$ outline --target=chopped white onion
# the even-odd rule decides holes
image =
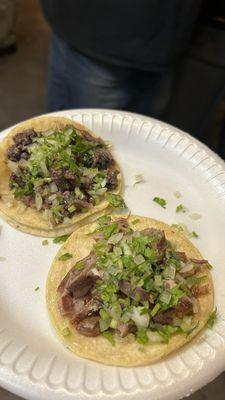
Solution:
[[[37,210],[40,211],[42,207],[43,203],[43,200],[40,194],[38,193],[36,193],[35,198],[35,202]]]
[[[198,313],[199,309],[199,304],[198,299],[197,299],[193,297],[192,299],[193,307],[193,313],[196,314]]]
[[[143,182],[144,180],[143,174],[137,174],[136,176],[135,174],[135,179],[133,185],[134,186],[139,183]]]
[[[191,218],[193,220],[197,220],[201,218],[201,215],[197,213],[191,213],[193,214],[189,214],[189,218]]]
[[[119,242],[123,237],[123,232],[118,232],[120,233],[117,233],[113,235],[108,239],[108,243],[111,244],[115,244]]]
[[[48,198],[49,201],[52,202],[57,198],[57,194],[55,194],[57,193],[53,194],[50,196]]]
[[[180,198],[181,197],[181,193],[179,191],[175,191],[174,194],[174,195],[176,198]]]
[[[137,327],[143,328],[147,328],[149,324],[149,320],[150,320],[149,314],[141,314],[141,312],[143,309],[143,307],[134,307],[133,310],[131,317],[132,319],[135,323]]]
[[[191,262],[187,263],[184,267],[181,268],[179,272],[182,273],[186,273],[192,271],[194,267],[194,264]]]
[[[17,172],[18,168],[18,163],[14,162],[9,160],[8,162],[8,166],[11,171],[15,173]]]
[[[140,254],[138,256],[137,254],[134,258],[134,261],[136,265],[139,265],[145,262],[145,258]]]
[[[51,182],[49,186],[50,188],[50,192],[53,193],[57,192],[58,190],[58,188],[55,182]]]
[[[159,343],[163,342],[163,339],[158,332],[151,331],[147,331],[147,335],[150,342],[155,343]]]

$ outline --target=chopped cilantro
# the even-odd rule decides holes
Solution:
[[[63,336],[66,337],[70,336],[70,332],[71,333],[69,328],[67,327],[68,328],[64,328],[62,331]]]
[[[115,346],[115,340],[112,332],[108,330],[109,331],[102,332],[103,338],[104,336],[106,340],[107,339],[111,344],[111,345]]]
[[[38,286],[33,290],[37,291],[41,288]]]
[[[69,238],[70,234],[66,234],[61,236],[60,236],[53,239],[53,243],[58,244],[56,243],[64,242]]]
[[[213,270],[213,266],[209,263],[206,264],[207,269],[211,270],[212,268]]]
[[[72,258],[73,256],[73,255],[69,253],[65,253],[59,257],[58,260],[61,261],[65,261]]]
[[[151,316],[153,317],[157,314],[161,307],[162,306],[158,303],[156,303],[154,307],[151,311]]]
[[[135,225],[139,223],[140,221],[140,219],[134,219],[132,222],[133,225]]]
[[[127,208],[127,207],[123,199],[120,195],[116,194],[109,194],[107,197],[107,199],[110,205],[115,208],[119,208],[122,209]]]
[[[191,234],[192,237],[197,238],[200,236],[194,231],[192,231]]]
[[[187,212],[187,211],[186,207],[182,204],[179,204],[176,208],[176,213],[182,212],[183,213]]]
[[[171,227],[176,229],[177,230],[181,232],[184,231],[183,227],[179,224],[172,224]]]
[[[46,239],[42,241],[42,245],[45,246],[49,244],[47,243],[49,243],[47,239]]]
[[[148,343],[148,341],[147,330],[143,328],[139,328],[136,333],[137,342],[144,345]]]
[[[101,226],[109,224],[111,221],[111,216],[105,215],[107,216],[102,216],[97,219],[97,223]]]
[[[164,199],[159,197],[155,197],[154,196],[153,201],[161,206],[161,207],[166,208],[167,201]]]
[[[78,270],[82,270],[84,267],[85,266],[83,261],[82,260],[78,262],[77,262],[75,266],[73,267]]]
[[[217,306],[211,313],[211,314],[206,324],[207,328],[211,329],[213,326],[217,317]]]

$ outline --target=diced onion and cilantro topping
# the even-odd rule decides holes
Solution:
[[[99,138],[95,138],[85,131],[79,131],[72,126],[67,126],[60,130],[51,130],[43,132],[37,132],[32,129],[19,133],[14,138],[14,144],[9,147],[7,152],[8,160],[8,165],[12,172],[10,179],[10,187],[13,191],[16,198],[21,200],[28,206],[42,212],[44,217],[55,225],[63,222],[64,218],[71,218],[75,213],[84,212],[99,203],[109,190],[115,190],[118,186],[118,176],[119,172],[116,168],[114,160],[103,141]],[[112,193],[109,202],[117,207],[125,207],[121,197],[113,197]]]
[[[152,228],[148,228],[141,231],[135,229],[139,221],[136,217],[129,225],[127,219],[112,220],[110,216],[104,216],[98,219],[98,225],[92,236],[95,241],[93,249],[89,256],[77,263],[63,280],[58,289],[65,296],[75,296],[72,309],[68,311],[73,321],[77,321],[76,327],[83,335],[92,336],[91,323],[95,324],[93,336],[101,334],[114,345],[114,333],[124,337],[132,334],[140,344],[167,342],[173,334],[178,333],[190,334],[199,324],[197,318],[199,310],[198,297],[208,293],[207,276],[203,274],[208,263],[204,260],[188,259],[184,252],[175,251],[170,242],[166,239],[163,231]],[[84,310],[79,315],[74,315],[74,306],[80,295],[85,304]],[[83,289],[88,281],[88,292],[84,297]],[[90,301],[94,302],[95,308],[90,308]],[[77,294],[82,287],[82,294]],[[75,287],[78,281],[80,286]],[[68,306],[68,297],[65,302]],[[92,278],[94,283],[90,284]]]

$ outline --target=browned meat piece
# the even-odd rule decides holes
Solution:
[[[163,311],[158,312],[153,318],[154,322],[156,322],[162,324],[173,324],[174,317],[176,317],[182,319],[184,316],[189,315],[193,312],[193,305],[191,301],[188,297],[184,297],[179,300],[179,301],[176,307],[173,307],[163,312]]]
[[[18,175],[17,175],[14,173],[12,173],[10,179],[10,186],[13,187],[13,182],[11,181],[13,181],[18,184],[21,188],[25,186],[25,184],[22,177]]]
[[[98,147],[94,150],[94,152],[92,162],[92,166],[101,169],[106,169],[110,167],[110,166],[114,164],[114,160],[110,153],[106,148]]]
[[[203,259],[201,259],[201,260],[192,258],[190,259],[194,264],[199,265],[208,264],[208,261]]]
[[[79,333],[86,336],[93,337],[100,335],[99,317],[97,316],[92,316],[84,319],[77,324],[76,323],[76,328]]]
[[[12,145],[8,148],[7,152],[7,156],[9,160],[14,161],[16,162],[20,160],[21,156],[22,148],[22,146]]]
[[[85,140],[95,143],[104,144],[103,140],[99,137],[94,137],[88,132],[83,130],[79,130],[77,129],[78,131]]]
[[[122,218],[115,221],[117,223],[119,232],[128,233],[130,229],[129,224],[127,220],[128,219]]]
[[[71,313],[73,309],[73,301],[72,297],[68,294],[64,294],[59,298],[58,303],[58,308],[62,316],[66,315],[71,314]]]
[[[97,298],[92,298],[88,301],[86,303],[82,308],[79,313],[75,313],[77,314],[74,316],[74,321],[77,322],[78,322],[89,316],[96,315],[102,304],[102,303],[99,298],[95,297]]]
[[[67,274],[59,285],[57,290],[61,293],[65,290],[70,293],[76,298],[85,296],[85,295],[93,285],[93,284],[96,279],[96,277],[91,270],[95,266],[96,262],[96,256],[94,252],[91,252],[88,256],[83,259],[84,267],[82,270],[77,270],[76,268],[72,268]]]
[[[163,312],[158,312],[153,318],[154,322],[156,322],[163,325],[163,324],[167,324],[171,325],[173,323],[173,319],[175,315],[174,309],[169,309]]]
[[[179,260],[185,263],[189,260],[187,258],[185,252],[180,252],[176,251],[175,253],[174,251],[175,255],[179,258]]]
[[[31,195],[25,195],[27,196],[23,196],[22,199],[24,203],[28,206],[32,208],[36,208],[36,205],[34,197]]]
[[[90,206],[90,202],[89,204],[86,200],[76,199],[74,200],[74,204],[75,206],[77,211],[79,211],[84,208],[89,208]]]
[[[143,230],[142,229],[141,233],[148,236],[152,236],[156,238],[156,240],[152,241],[150,241],[149,246],[152,248],[156,249],[158,253],[156,263],[160,264],[165,256],[165,253],[168,245],[166,240],[164,231],[158,229],[152,228],[147,228]]]
[[[197,270],[194,266],[191,270],[185,272],[179,271],[179,274],[184,278],[192,276],[196,274]]]
[[[206,283],[205,285],[200,286],[196,286],[198,285],[192,287],[191,290],[192,294],[194,297],[198,297],[202,295],[208,294],[209,292],[209,287]]]
[[[117,328],[121,337],[125,337],[126,336],[130,333],[135,332],[136,328],[136,327],[133,321],[128,321],[130,322],[126,323],[121,322],[118,326],[118,328]]]
[[[191,300],[187,297],[182,297],[179,301],[176,307],[174,307],[176,315],[178,318],[182,318],[187,315],[190,315],[193,311],[193,304]]]
[[[28,129],[28,130],[16,134],[13,139],[16,145],[19,145],[26,146],[32,143],[33,138],[37,136],[37,133],[32,129]]]
[[[123,280],[119,282],[119,288],[122,293],[123,293],[127,296],[132,298],[139,302],[148,301],[152,302],[153,300],[151,294],[144,289],[140,287],[138,287],[133,290],[132,289],[130,282],[126,281],[127,280]]]
[[[60,191],[64,192],[67,191],[73,191],[78,181],[76,175],[75,176],[72,172],[65,168],[63,168],[61,169],[55,170],[53,169],[50,171],[53,182],[55,182]]]
[[[111,189],[115,189],[118,185],[118,181],[117,177],[119,173],[119,171],[113,168],[111,168],[108,170],[107,177],[107,181],[106,186],[107,188],[113,190]]]

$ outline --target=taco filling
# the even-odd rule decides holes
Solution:
[[[114,345],[114,334],[123,338],[130,334],[134,336],[137,342],[143,344],[158,342],[168,342],[173,333],[184,333],[188,335],[199,325],[195,318],[200,312],[198,297],[209,293],[209,286],[204,272],[209,265],[206,260],[188,258],[185,252],[176,251],[165,236],[164,230],[153,228],[147,228],[143,230],[134,230],[135,220],[130,224],[126,218],[112,220],[110,216],[105,216],[98,219],[98,227],[93,234],[94,245],[89,255],[76,263],[59,284],[57,289],[58,297],[58,309],[62,317],[67,319],[80,335],[92,337],[102,335]]]
[[[65,217],[71,218],[77,213],[84,212],[99,204],[107,191],[118,188],[118,171],[113,158],[102,139],[96,137],[71,125],[67,125],[63,128],[53,129],[46,131],[38,131],[30,129],[17,133],[13,138],[13,143],[7,151],[8,166],[12,172],[10,177],[9,186],[16,199],[20,200],[28,207],[44,213],[42,215],[54,225],[62,223]]]

